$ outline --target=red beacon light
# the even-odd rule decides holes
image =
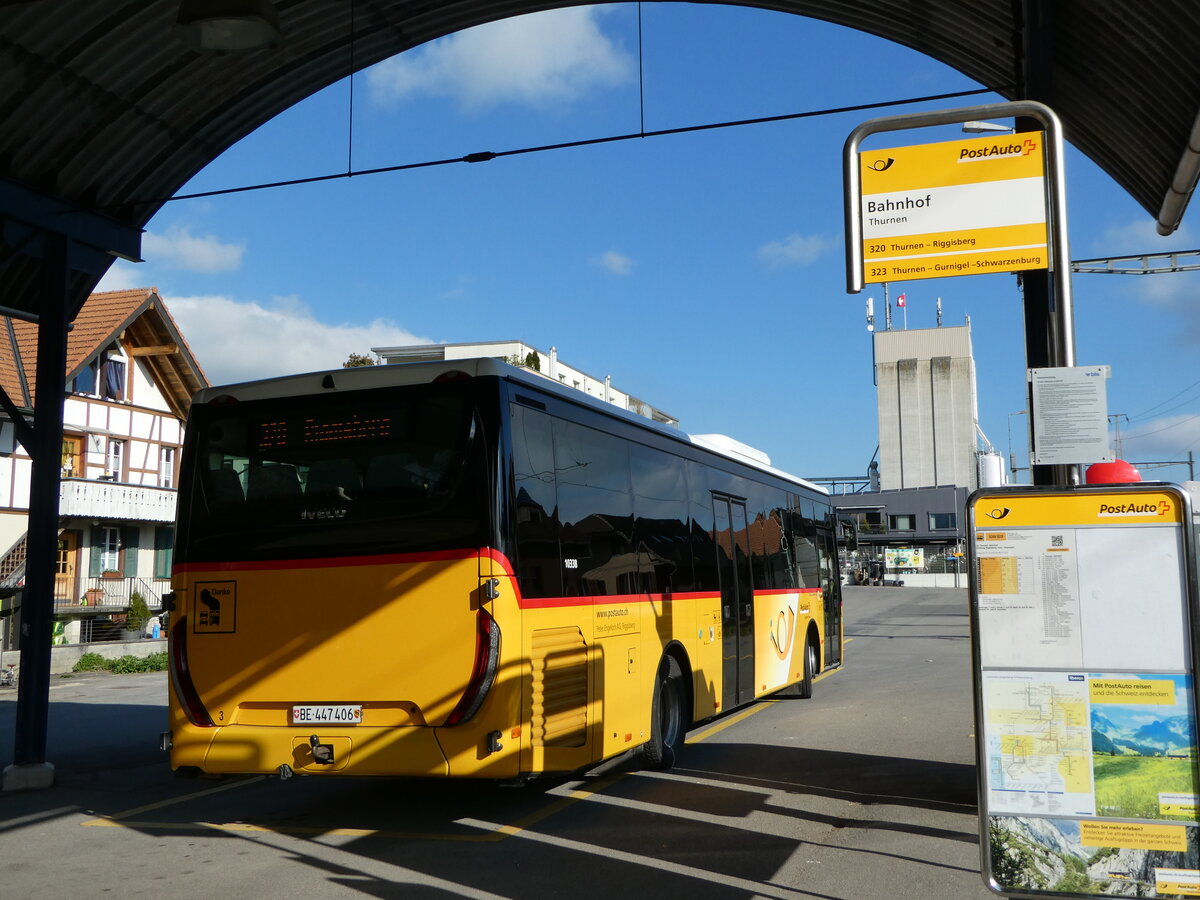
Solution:
[[[1141,473],[1130,463],[1120,459],[1116,459],[1111,462],[1102,462],[1093,464],[1087,468],[1084,481],[1088,484],[1112,484],[1133,483],[1142,481]]]

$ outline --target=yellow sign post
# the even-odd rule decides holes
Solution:
[[[1048,268],[1049,260],[1043,131],[860,152],[863,281],[869,283]]]

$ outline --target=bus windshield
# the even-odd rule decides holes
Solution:
[[[481,424],[469,395],[452,385],[425,385],[318,397],[289,398],[201,406],[194,409],[187,509],[181,511],[180,524],[188,532],[188,561],[252,559],[409,552],[486,544],[483,530],[487,517],[486,467]]]

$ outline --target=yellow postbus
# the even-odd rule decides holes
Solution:
[[[647,764],[664,769],[675,763],[691,726],[788,686],[807,696],[819,671],[842,664],[842,634],[833,509],[824,490],[773,469],[761,454],[718,436],[693,438],[497,360],[481,359],[355,368],[207,389],[192,404],[184,447],[169,628],[170,672],[169,731],[164,738],[174,770],[210,773],[437,776],[512,780],[550,771],[570,771],[641,746]]]

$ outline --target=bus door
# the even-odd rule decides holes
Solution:
[[[838,555],[835,531],[831,528],[818,525],[816,542],[818,558],[818,570],[824,610],[825,645],[823,663],[824,667],[841,665],[842,641],[842,613]]]
[[[722,709],[727,710],[754,698],[753,597],[750,564],[746,506],[743,500],[722,495],[713,494],[715,541],[721,590],[723,645]]]

